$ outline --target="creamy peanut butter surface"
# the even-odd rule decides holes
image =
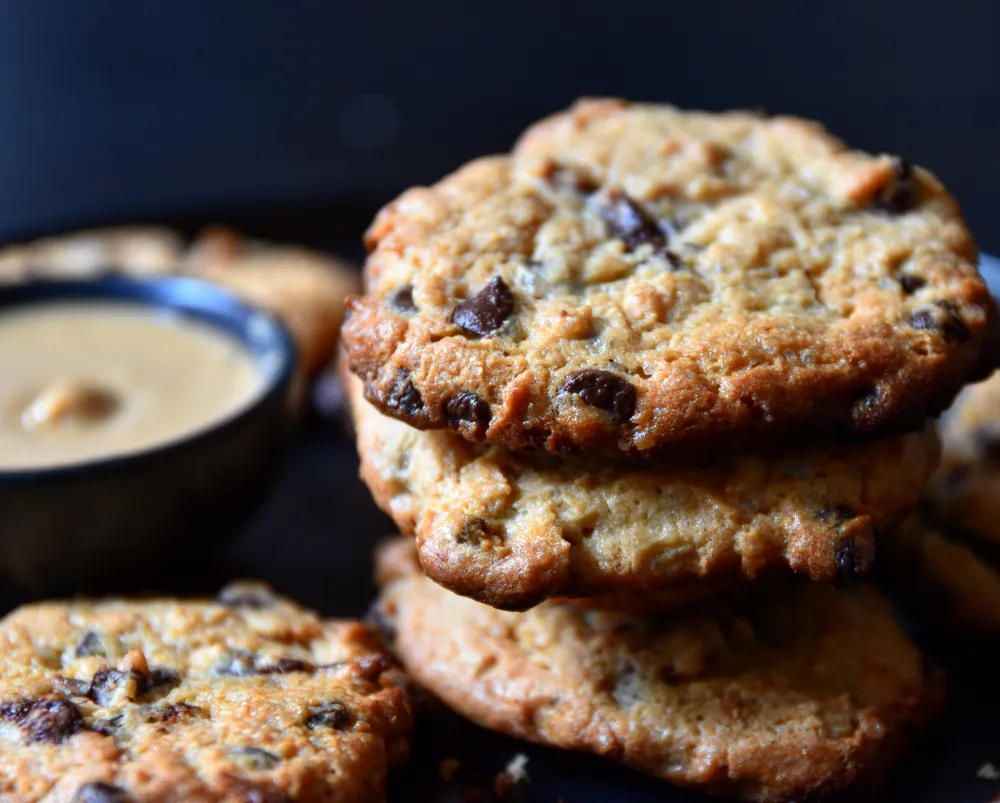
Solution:
[[[249,353],[236,339],[206,324],[141,305],[103,301],[72,301],[31,305],[0,313],[0,471],[67,465],[137,452],[183,438],[237,413],[261,393],[264,382]]]

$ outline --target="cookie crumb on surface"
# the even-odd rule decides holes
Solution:
[[[528,758],[525,754],[519,753],[514,755],[503,772],[497,774],[494,780],[494,792],[501,799],[505,798],[516,785],[527,783],[529,779],[526,769]]]
[[[989,781],[1000,781],[1000,770],[992,762],[987,762],[980,766],[977,772],[977,778]]]
[[[438,770],[440,778],[445,781],[449,782],[453,781],[461,765],[458,759],[452,757],[443,759],[440,763]]]

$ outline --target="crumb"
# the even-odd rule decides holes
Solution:
[[[494,793],[501,798],[506,798],[515,785],[527,783],[529,779],[526,769],[528,758],[525,754],[518,754],[514,756],[508,764],[505,770],[496,776],[494,782]]]
[[[1000,771],[994,764],[987,762],[980,767],[977,772],[977,778],[989,781],[1000,781]]]
[[[453,781],[460,766],[459,760],[455,758],[445,758],[440,762],[438,770],[440,778],[447,782]]]

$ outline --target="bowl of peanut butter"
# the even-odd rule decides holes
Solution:
[[[111,276],[97,280],[34,282],[0,289],[0,579],[32,593],[79,590],[81,576],[105,581],[123,572],[137,575],[174,558],[187,545],[217,545],[238,529],[264,497],[282,461],[294,420],[296,350],[283,326],[271,314],[249,305],[217,287],[190,278],[130,278]]]

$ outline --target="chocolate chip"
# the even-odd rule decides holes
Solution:
[[[262,666],[256,670],[257,674],[284,674],[298,672],[315,672],[317,668],[315,665],[309,662],[297,659],[282,657],[273,663]]]
[[[86,682],[81,680],[66,677],[59,675],[55,675],[52,679],[52,690],[57,693],[70,697],[74,696],[83,697],[89,696],[88,695],[90,685]]]
[[[837,584],[843,587],[853,587],[857,582],[858,576],[862,568],[862,562],[856,542],[853,538],[848,538],[838,547],[835,553],[835,558],[837,569]]]
[[[322,728],[331,728],[337,730],[344,730],[352,724],[352,719],[349,709],[340,702],[327,702],[309,708],[309,715],[306,721],[306,726],[311,729]]]
[[[268,609],[274,607],[276,601],[276,597],[268,586],[262,583],[248,582],[237,582],[229,585],[222,589],[216,597],[216,602],[227,607],[239,609]]]
[[[106,718],[97,719],[92,722],[91,729],[96,732],[106,736],[114,737],[123,724],[123,715],[120,713]]]
[[[390,298],[389,303],[393,308],[400,312],[408,313],[416,311],[417,307],[413,298],[413,289],[411,285],[405,285],[396,290]]]
[[[926,285],[927,283],[926,279],[912,274],[904,274],[899,277],[899,281],[903,291],[906,295],[911,295]]]
[[[145,691],[168,687],[174,687],[180,684],[181,678],[180,673],[176,670],[172,668],[163,666],[155,666],[150,669],[150,673],[146,681],[142,690]]]
[[[468,333],[481,336],[486,336],[498,329],[514,310],[514,295],[501,277],[495,277],[479,292],[457,305],[452,315],[452,321]]]
[[[685,266],[680,257],[675,253],[667,249],[663,249],[660,253],[670,265],[672,271],[682,270]]]
[[[71,803],[130,803],[131,799],[123,788],[102,782],[91,782],[79,787],[71,800]]]
[[[94,675],[87,694],[95,703],[101,706],[107,706],[112,704],[120,697],[134,702],[146,685],[146,679],[142,676],[135,672],[125,672],[109,667],[101,667]]]
[[[636,401],[636,392],[632,384],[613,373],[600,370],[583,370],[570,375],[561,385],[560,391],[576,394],[587,404],[607,411],[622,421],[628,420],[634,413]]]
[[[938,300],[931,306],[920,308],[913,313],[911,320],[913,327],[920,330],[931,330],[938,331],[944,335],[945,339],[961,343],[968,341],[969,331],[956,307],[951,303],[945,300]]]
[[[263,749],[250,746],[239,746],[228,748],[229,755],[244,770],[252,771],[269,770],[277,766],[281,762],[279,757]]]
[[[462,392],[448,401],[446,408],[446,416],[450,425],[459,426],[463,423],[472,424],[474,429],[478,431],[486,426],[491,418],[491,409],[488,403],[472,392]]]
[[[0,716],[4,721],[13,722],[19,724],[28,716],[35,701],[27,700],[18,700],[0,704]]]
[[[33,705],[25,718],[21,721],[20,726],[30,744],[39,743],[58,744],[86,727],[81,712],[74,704],[62,697],[53,695],[41,698]]]
[[[874,199],[873,203],[878,209],[893,214],[901,214],[911,210],[916,206],[918,201],[917,186],[914,176],[912,163],[900,157],[893,157],[892,164],[893,176]]]
[[[94,631],[88,630],[83,635],[74,650],[74,657],[79,658],[91,656],[99,656],[106,657],[106,652],[101,637]]]
[[[667,237],[656,222],[641,205],[620,190],[613,190],[608,193],[606,202],[601,208],[601,215],[607,227],[609,235],[621,239],[630,252],[642,245],[648,243],[657,248],[666,247]]]
[[[167,705],[153,710],[147,715],[146,722],[151,723],[173,724],[186,719],[202,717],[206,716],[207,712],[201,707],[181,702]]]
[[[423,409],[424,405],[420,394],[409,378],[409,373],[403,369],[399,369],[392,387],[387,398],[386,403],[390,409],[402,411],[410,415],[414,415]]]

